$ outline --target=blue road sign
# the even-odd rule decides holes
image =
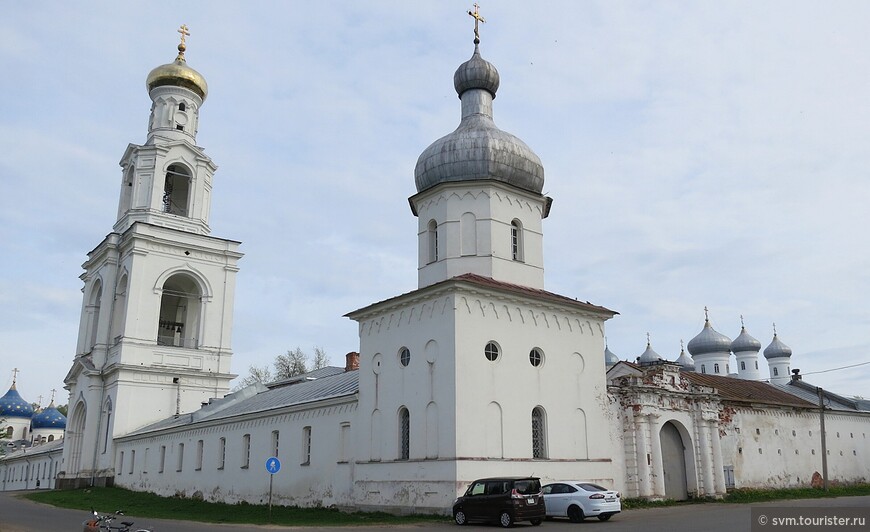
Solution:
[[[281,465],[280,460],[276,457],[271,457],[266,460],[265,465],[266,470],[271,474],[274,474],[280,471]]]

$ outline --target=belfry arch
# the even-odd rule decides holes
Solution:
[[[198,348],[201,331],[203,298],[205,294],[199,282],[188,272],[181,271],[171,274],[163,283],[161,289],[161,300],[157,338],[158,345],[191,348]]]

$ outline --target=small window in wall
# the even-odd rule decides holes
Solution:
[[[202,470],[203,462],[203,456],[204,444],[203,440],[198,440],[197,445],[196,459],[196,463],[195,470],[200,471]]]
[[[431,220],[428,224],[427,231],[428,253],[428,263],[432,263],[438,261],[438,228],[435,220]]]
[[[546,439],[546,430],[545,415],[542,407],[535,407],[532,411],[531,421],[532,443],[532,457],[538,459],[543,459],[547,458]]]
[[[760,369],[758,367],[758,362],[756,359],[755,364],[755,368],[756,370]]]
[[[130,455],[130,459],[129,474],[133,474],[135,466],[135,460],[136,452],[135,450],[131,450]]]
[[[148,472],[149,454],[150,448],[146,447],[144,451],[143,459],[142,464],[142,474],[147,474]]]
[[[719,365],[718,363],[714,363],[714,372],[715,374],[719,374],[720,370]]]
[[[271,434],[272,452],[271,456],[275,457],[279,457],[279,430],[274,430]]]
[[[778,376],[778,369],[779,368],[775,367],[773,369],[773,374],[774,376]]]
[[[303,461],[301,465],[310,465],[311,457],[311,439],[312,441],[311,427],[309,426],[303,428],[302,455]]]
[[[521,223],[516,219],[511,222],[511,256],[513,261],[523,261],[523,231]]]
[[[706,373],[706,368],[704,364],[702,364],[701,367],[701,373],[704,374]]]
[[[242,461],[241,468],[245,469],[249,468],[250,460],[251,438],[251,434],[246,434],[243,436],[242,447]]]
[[[485,355],[488,361],[495,361],[499,358],[500,354],[500,350],[497,344],[493,342],[488,342],[485,347]]]
[[[741,371],[746,369],[745,362],[746,361],[741,361],[740,363],[740,367]]]
[[[158,473],[163,473],[164,471],[165,466],[166,450],[166,446],[161,446],[160,448],[159,465]]]
[[[339,462],[348,462],[348,448],[350,441],[350,424],[345,422],[340,425],[340,449]]]
[[[529,354],[529,359],[532,366],[537,367],[542,366],[544,359],[543,351],[538,348],[533,348]]]
[[[218,470],[223,470],[225,466],[226,448],[226,439],[222,437],[219,439],[218,452]]]
[[[178,443],[178,448],[177,467],[176,470],[178,472],[183,472],[184,447],[184,443]]]
[[[402,347],[399,352],[399,359],[400,363],[403,367],[407,367],[409,364],[411,355],[409,349],[406,347]]]
[[[119,455],[118,473],[119,475],[123,473],[124,465],[124,451],[121,451]]]
[[[410,417],[408,409],[402,406],[399,411],[399,460],[408,460],[410,453]]]
[[[178,110],[182,112],[186,111],[186,106],[184,102],[180,102],[178,106]]]

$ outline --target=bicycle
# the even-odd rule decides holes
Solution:
[[[118,510],[113,514],[108,514],[100,515],[97,511],[92,509],[93,517],[83,522],[83,532],[153,532],[153,529],[145,528],[131,528],[135,524],[131,521],[122,521],[120,526],[112,526],[112,522],[119,516],[124,515],[123,511]]]

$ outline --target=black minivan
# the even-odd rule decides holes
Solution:
[[[471,483],[464,495],[458,498],[453,505],[453,514],[456,524],[464,525],[471,521],[495,522],[506,528],[518,521],[530,521],[533,526],[540,525],[546,515],[545,505],[541,489],[540,479],[536,477],[497,477],[477,480]]]

